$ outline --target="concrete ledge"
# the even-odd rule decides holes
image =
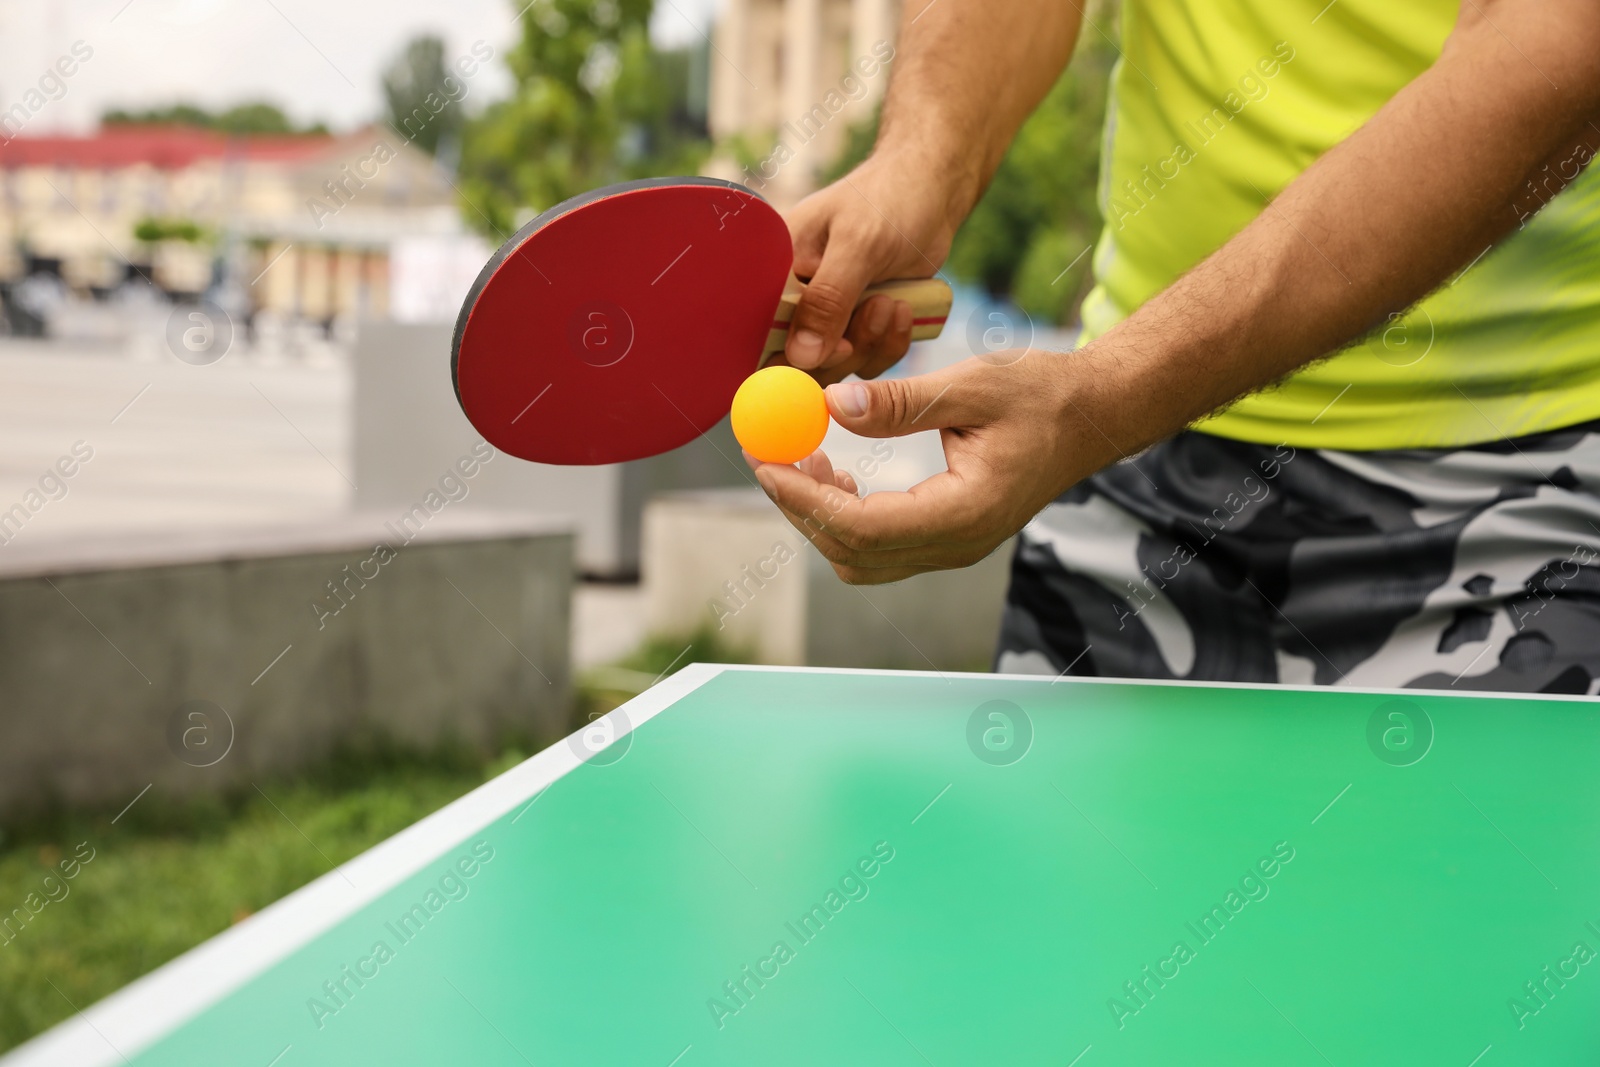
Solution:
[[[758,490],[729,489],[671,493],[655,498],[646,508],[644,522],[644,586],[647,624],[652,632],[679,635],[707,625],[732,644],[752,650],[762,662],[787,665],[953,670],[988,669],[998,632],[1011,555],[1009,542],[977,565],[961,570],[926,574],[884,587],[853,587],[843,584],[824,560]]]
[[[571,695],[568,664],[573,535],[542,517],[445,511],[430,517],[408,542],[394,527],[395,515],[362,515],[272,530],[182,531],[168,537],[104,538],[0,552],[0,675],[8,683],[0,714],[0,814],[57,803],[122,806],[148,785],[173,794],[244,786],[262,775],[295,770],[344,742],[380,736],[420,746],[451,739],[479,746],[509,732],[553,740],[566,731]]]
[[[342,514],[289,524],[244,527],[233,525],[205,529],[67,536],[33,543],[0,546],[0,579],[187,564],[197,561],[222,562],[372,549],[377,541],[414,546],[437,543],[464,542],[569,533],[570,523],[544,515],[510,512],[444,510],[419,522],[396,509],[393,514],[374,511]]]
[[[434,481],[480,440],[456,401],[450,373],[451,325],[369,321],[361,323],[353,353],[354,381],[353,456],[356,506],[383,509],[408,506],[418,487]],[[670,453],[630,463],[585,467],[566,467],[532,463],[497,453],[474,479],[471,498],[474,508],[520,511],[533,503],[545,514],[563,516],[577,533],[577,562],[586,573],[620,577],[637,573],[640,563],[640,521],[644,502],[657,491],[748,484],[749,477],[726,419],[706,434]],[[542,397],[527,417],[537,419],[543,406],[565,402],[558,395]]]

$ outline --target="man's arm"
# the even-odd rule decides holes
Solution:
[[[1033,353],[997,363],[974,360],[923,378],[829,387],[831,407],[843,426],[871,436],[892,436],[941,426],[950,469],[905,493],[876,493],[862,500],[847,498],[848,477],[764,465],[757,474],[788,516],[808,533],[848,581],[888,581],[924,570],[966,565],[988,553],[1060,492],[1086,475],[1175,432],[1195,419],[1340,347],[1386,315],[1417,300],[1519,223],[1521,190],[1546,161],[1592,157],[1600,142],[1600,8],[1590,0],[1463,0],[1463,13],[1440,59],[1347,140],[1328,152],[1227,244],[1100,339],[1068,357]]]
[[[1527,210],[1517,203],[1526,184],[1548,161],[1591,158],[1600,147],[1600,6],[1584,0],[1463,0],[1462,16],[1439,61],[1394,97],[1374,118],[1311,166],[1235,238],[1081,354],[1097,372],[1100,400],[1083,397],[1076,401],[1123,453],[1133,453],[1219,407],[1334,350],[1421,298],[1515,227]],[[1134,410],[1105,399],[1138,396]],[[1600,270],[1600,234],[1595,235],[1595,256]]]
[[[936,0],[907,4],[873,155],[850,175],[801,202],[788,218],[795,238],[795,273],[811,280],[797,308],[786,355],[790,363],[836,381],[853,372],[871,378],[903,355],[910,340],[909,306],[899,301],[901,322],[892,323],[896,302],[880,297],[861,309],[841,350],[856,299],[868,284],[893,277],[929,277],[942,265],[955,232],[980,197],[1018,129],[1058,77],[1073,50],[1082,17],[1076,0]]]

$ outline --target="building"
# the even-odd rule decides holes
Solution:
[[[822,173],[841,156],[851,125],[869,120],[888,83],[901,7],[899,0],[727,0],[711,38],[709,124],[721,150],[707,169],[709,174],[747,184],[783,209],[815,189]]]
[[[172,295],[193,297],[212,288],[224,275],[247,295],[248,309],[325,321],[342,314],[386,314],[389,247],[399,237],[458,234],[461,227],[453,183],[431,158],[388,129],[371,128],[347,135],[232,136],[197,128],[113,124],[88,137],[16,137],[0,145],[0,282],[13,282],[29,272],[54,273],[77,292],[104,295],[141,274]]]

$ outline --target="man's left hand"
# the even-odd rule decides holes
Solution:
[[[798,465],[754,464],[757,478],[791,523],[816,546],[845,582],[860,585],[893,582],[922,572],[968,566],[987,556],[1069,486],[1118,456],[1076,410],[1069,384],[1074,355],[1029,350],[1004,352],[967,360],[932,374],[909,378],[835,384],[826,389],[830,413],[841,426],[863,436],[885,439],[938,428],[948,469],[902,492],[881,491],[859,498],[854,479],[819,452]]]

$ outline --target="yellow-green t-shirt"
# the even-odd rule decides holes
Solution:
[[[1320,0],[1125,0],[1122,57],[1113,72],[1099,196],[1106,223],[1094,257],[1096,285],[1082,306],[1086,341],[1103,333],[1238,232],[1318,156],[1353,132],[1436,59],[1458,13],[1460,0]],[[1457,446],[1558,428],[1600,416],[1600,163],[1555,196],[1554,172],[1576,173],[1588,156],[1578,155],[1539,177],[1528,195],[1549,205],[1416,307],[1354,347],[1196,425],[1204,432],[1247,441],[1352,450]]]

